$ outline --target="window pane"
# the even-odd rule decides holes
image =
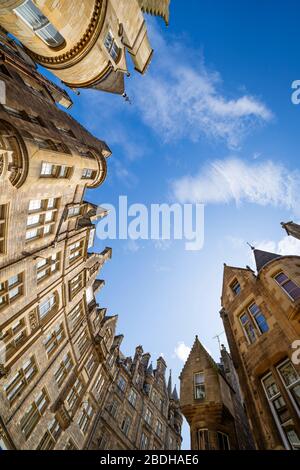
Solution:
[[[47,207],[48,209],[56,207],[55,206],[55,199],[53,198],[49,198],[48,201]]]
[[[52,173],[53,165],[49,163],[44,163],[46,162],[42,163],[41,174],[42,175],[52,175]]]
[[[279,394],[279,391],[276,383],[274,380],[273,376],[270,376],[263,381],[264,383],[267,394],[270,399]]]
[[[48,23],[47,25],[37,31],[36,32],[36,33],[45,43],[51,47],[58,47],[64,43],[64,39],[62,36],[51,23]]]
[[[291,392],[300,410],[300,384],[299,384],[295,386],[290,389]]]
[[[8,286],[10,287],[18,283],[19,279],[19,276],[17,275],[12,277],[8,280]]]
[[[30,211],[37,210],[41,208],[41,201],[39,200],[31,200],[29,204],[29,209]]]
[[[20,291],[18,287],[9,291],[9,298],[12,299],[17,296],[18,296]]]
[[[288,430],[286,434],[287,434],[288,439],[291,445],[292,449],[300,449],[300,440],[295,430],[293,429],[289,429],[291,430]]]
[[[202,373],[200,374],[195,374],[195,383],[198,384],[203,384],[204,382],[204,374]]]
[[[253,317],[254,318],[261,333],[265,333],[269,331],[269,328],[266,320],[264,315],[262,313],[259,308],[256,304],[254,304],[249,307],[249,311],[252,313]]]
[[[284,290],[295,300],[297,300],[299,297],[300,299],[300,289],[294,282],[290,280],[283,285]]]
[[[289,362],[283,365],[284,366],[279,367],[279,371],[284,381],[287,386],[294,384],[298,379],[299,381],[299,376],[296,371],[291,362]]]
[[[48,23],[48,20],[39,9],[34,4],[31,0],[26,0],[26,1],[14,10],[23,20],[24,21],[34,30]]]
[[[278,274],[275,278],[278,283],[281,284],[289,279],[288,278],[284,273],[279,273],[281,274]]]
[[[27,225],[28,227],[34,225],[38,224],[40,219],[40,215],[38,214],[34,215],[32,215],[28,216],[27,221]]]
[[[52,211],[48,211],[47,213],[46,211],[45,220],[47,222],[51,222],[53,219],[53,213]]]

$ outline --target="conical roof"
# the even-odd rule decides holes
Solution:
[[[256,265],[258,273],[267,263],[268,263],[276,259],[282,258],[281,257],[281,256],[277,254],[261,250],[255,249],[253,251]]]

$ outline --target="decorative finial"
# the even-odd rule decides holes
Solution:
[[[253,252],[256,248],[248,242],[247,243],[247,244],[251,249]]]
[[[132,103],[129,97],[125,91],[122,96],[124,98],[125,102],[129,103],[131,105]]]

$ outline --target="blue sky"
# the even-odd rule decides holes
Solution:
[[[286,237],[280,226],[280,221],[299,220],[300,171],[298,166],[300,142],[300,107],[291,103],[291,82],[300,78],[299,61],[299,25],[300,3],[296,0],[277,2],[273,0],[188,0],[172,0],[170,26],[166,29],[162,21],[148,17],[149,33],[155,52],[151,66],[145,78],[134,73],[127,81],[127,91],[132,101],[131,107],[119,97],[92,91],[83,91],[80,97],[72,96],[75,103],[71,113],[112,148],[107,181],[102,187],[87,193],[87,199],[99,204],[108,203],[117,204],[119,195],[127,195],[130,203],[205,202],[205,245],[201,252],[186,252],[182,242],[158,244],[150,241],[133,243],[125,241],[95,242],[99,252],[106,243],[113,248],[113,258],[105,267],[101,275],[107,282],[99,297],[100,306],[108,307],[110,314],[119,314],[118,331],[126,336],[123,345],[124,354],[131,355],[139,343],[156,358],[162,352],[176,380],[183,365],[182,359],[197,334],[217,361],[219,356],[215,335],[223,331],[219,316],[223,263],[242,266],[253,263],[247,241],[265,249],[276,250],[283,254],[300,253],[300,243]],[[189,447],[189,433],[185,425],[184,448]]]

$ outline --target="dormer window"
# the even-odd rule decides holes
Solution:
[[[51,48],[57,48],[63,46],[65,42],[64,38],[62,36],[50,22],[48,19],[33,2],[32,0],[26,0],[20,5],[14,9],[14,11],[20,19],[32,29],[37,36]]]
[[[241,288],[240,283],[236,280],[231,286],[231,288],[233,292],[236,296],[240,294],[241,290]]]

